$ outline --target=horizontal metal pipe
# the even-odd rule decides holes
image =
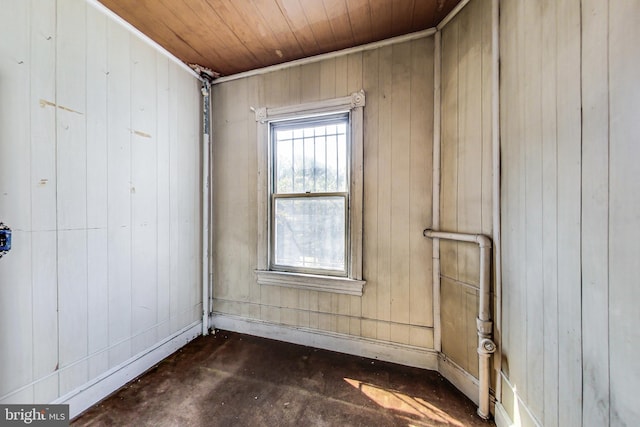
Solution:
[[[423,232],[424,237],[432,238],[436,238],[448,240],[468,242],[475,243],[479,244],[481,248],[486,247],[491,248],[491,240],[489,237],[482,234],[472,234],[452,232],[435,231],[431,229],[425,229]]]

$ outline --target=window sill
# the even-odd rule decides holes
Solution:
[[[315,291],[362,296],[364,286],[367,281],[338,277],[285,272],[262,270],[256,270],[257,283],[261,285],[277,286]]]

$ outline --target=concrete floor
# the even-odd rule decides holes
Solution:
[[[473,404],[438,373],[424,370],[229,332],[219,331],[213,336],[200,337],[74,420],[72,426],[342,426],[487,426],[495,424],[480,419]]]

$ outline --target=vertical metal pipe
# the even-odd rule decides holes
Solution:
[[[501,202],[501,173],[500,138],[500,63],[499,28],[499,0],[492,0],[492,128],[492,140],[493,156],[492,160],[493,178],[493,205],[492,220],[493,224],[494,272],[495,293],[496,297],[495,314],[495,322],[496,326],[494,336],[497,343],[497,353],[494,359],[495,370],[497,374],[496,381],[496,399],[501,400],[501,388],[502,384],[500,378],[502,358],[501,353],[501,331],[502,309],[501,303],[502,299],[501,276],[501,214],[500,210]]]
[[[440,226],[440,198],[441,176],[441,77],[441,33],[439,30],[435,33],[434,44],[434,92],[433,157],[432,161],[433,165],[432,210],[432,228],[437,231]],[[434,350],[441,352],[440,284],[440,239],[434,238],[432,243],[433,273],[432,279],[433,293],[433,313],[434,335]]]
[[[490,395],[489,391],[490,383],[490,361],[491,353],[487,352],[481,352],[482,341],[480,341],[478,350],[479,358],[479,406],[477,412],[480,417],[484,419],[489,419],[491,415],[490,410]]]
[[[487,420],[490,416],[490,397],[489,393],[490,381],[490,361],[491,355],[495,350],[495,345],[491,339],[492,333],[492,326],[490,310],[491,262],[491,245],[486,236],[483,240],[479,239],[480,249],[480,272],[479,313],[477,321],[479,368],[479,402],[478,415]]]
[[[209,302],[210,298],[209,269],[209,246],[210,238],[209,234],[210,226],[209,210],[210,202],[210,122],[211,118],[210,111],[210,96],[211,86],[210,82],[205,80],[202,85],[202,123],[203,128],[202,159],[202,336],[208,335],[209,329]]]

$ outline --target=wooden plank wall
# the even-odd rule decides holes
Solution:
[[[213,93],[214,131],[213,161],[214,223],[214,311],[291,326],[297,326],[433,349],[433,332],[431,268],[431,243],[422,237],[422,230],[431,224],[431,169],[433,105],[433,37],[427,37],[242,79],[215,85]],[[257,285],[255,276],[257,239],[257,141],[255,117],[250,107],[273,107],[345,96],[362,88],[367,93],[364,114],[364,244],[363,276],[367,283],[362,297]]]
[[[442,49],[441,124],[442,128],[441,151],[441,230],[485,234],[492,237],[492,164],[491,99],[492,95],[491,36],[491,1],[472,1],[452,20],[442,30]],[[476,319],[478,315],[479,285],[479,250],[477,244],[461,243],[442,240],[440,245],[441,275],[441,298],[442,352],[466,371],[478,377],[478,365]]]
[[[580,0],[568,2],[503,2],[501,14],[501,54],[502,62],[501,101],[503,252],[503,371],[536,419],[546,425],[581,425],[581,361],[580,203],[581,181],[580,62]]]
[[[597,227],[598,233],[603,233],[604,224],[608,224],[608,237],[600,236],[600,240],[609,244],[608,265],[589,278],[592,305],[583,310],[583,318],[587,317],[592,310],[599,311],[603,310],[601,297],[608,291],[605,282],[598,279],[609,275],[608,302],[609,340],[609,357],[597,348],[589,372],[593,372],[595,367],[597,376],[606,376],[606,361],[610,370],[609,412],[611,425],[633,425],[640,417],[640,408],[637,402],[637,391],[640,387],[640,367],[635,356],[640,350],[640,330],[636,326],[640,321],[640,312],[636,303],[640,298],[640,265],[637,261],[640,257],[640,182],[637,171],[637,162],[640,157],[640,122],[637,114],[640,109],[640,86],[637,79],[640,74],[640,53],[637,42],[640,36],[640,4],[610,1],[607,15],[603,10],[598,15],[600,25],[608,19],[609,36],[608,45],[600,47],[600,56],[607,50],[609,62],[609,162],[594,152],[594,161],[598,162],[600,177],[609,173],[609,217],[600,217],[602,228]],[[592,194],[601,194],[607,187],[600,185]],[[585,403],[607,401],[594,393],[596,398]],[[603,325],[597,325],[596,333],[608,331]],[[592,96],[599,96],[599,86],[595,86]],[[607,113],[598,110],[597,114],[600,119]],[[592,7],[597,7],[597,2],[590,2]],[[607,314],[601,314],[600,318],[607,319]],[[601,343],[594,338],[591,344]],[[596,101],[592,107],[600,107]]]
[[[13,228],[13,250],[0,260],[0,403],[50,402],[103,373],[200,318],[200,194],[199,185],[200,97],[197,79],[82,0],[44,0],[36,2],[0,0],[0,220]]]
[[[640,155],[638,111],[640,107],[640,52],[638,48],[640,7],[634,2],[579,0],[559,2],[521,0],[501,2],[501,93],[503,285],[503,371],[506,380],[502,398],[509,415],[527,425],[536,421],[545,426],[588,425],[635,425],[640,414],[636,393],[640,385],[640,368],[636,356],[640,350],[640,313],[637,309],[640,245],[640,184],[635,168]]]

